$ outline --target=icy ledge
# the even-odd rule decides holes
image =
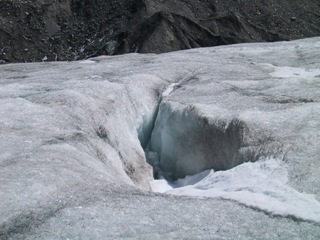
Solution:
[[[278,159],[265,159],[252,163],[245,163],[226,171],[221,171],[215,172],[211,170],[204,171],[198,174],[173,181],[169,181],[164,179],[151,181],[152,190],[156,192],[184,196],[218,198],[232,200],[254,209],[263,211],[274,216],[279,216],[291,218],[295,220],[309,221],[320,223],[320,203],[310,194],[300,193],[288,185],[287,171],[284,162]]]

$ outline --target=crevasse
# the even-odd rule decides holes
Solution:
[[[208,169],[213,169],[216,171],[230,169],[244,162],[255,161],[260,156],[248,148],[245,138],[246,133],[249,131],[245,123],[237,119],[229,120],[218,119],[214,120],[200,114],[194,106],[176,107],[177,103],[168,101],[162,97],[149,118],[145,120],[138,130],[139,139],[145,151],[148,163],[152,165],[154,169],[154,178],[161,176],[173,180],[187,176],[196,174]]]

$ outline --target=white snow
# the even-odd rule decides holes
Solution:
[[[260,65],[268,67],[274,71],[269,74],[272,76],[278,78],[289,78],[296,77],[294,78],[300,77],[306,79],[313,77],[320,76],[320,70],[319,68],[313,69],[307,69],[294,67],[284,66],[275,66],[271,64],[267,64],[265,63]]]
[[[169,85],[166,90],[162,93],[162,97],[165,97],[170,95],[175,89],[179,84],[180,83],[173,83]]]
[[[227,199],[236,201],[250,207],[261,210],[276,216],[288,216],[296,219],[300,219],[317,222],[320,222],[320,203],[316,200],[313,195],[299,192],[287,185],[288,179],[288,174],[284,162],[278,159],[265,159],[252,163],[244,163],[230,170],[214,172],[213,170],[200,173],[193,176],[188,176],[183,179],[179,179],[170,183],[164,179],[151,181],[152,191],[176,195],[217,198]]]

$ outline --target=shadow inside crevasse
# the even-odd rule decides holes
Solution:
[[[255,162],[260,156],[254,149],[247,146],[245,134],[248,132],[248,128],[242,121],[235,119],[229,120],[212,120],[199,114],[195,108],[188,107],[181,111],[177,111],[173,110],[168,102],[161,102],[150,119],[144,123],[140,128],[139,139],[144,150],[147,162],[153,167],[154,175],[155,180],[163,178],[172,181],[201,173],[206,170],[222,171],[227,170],[246,162]]]

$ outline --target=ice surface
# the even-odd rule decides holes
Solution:
[[[313,38],[290,42],[246,44],[200,49],[157,55],[130,54],[122,56],[100,57],[78,62],[62,62],[0,65],[0,203],[0,239],[97,239],[114,238],[194,239],[319,239],[320,157],[320,92],[319,63],[320,38]],[[164,181],[152,183],[152,189],[171,194],[156,194],[149,191],[152,178],[152,168],[146,162],[145,153],[141,145],[147,146],[149,160],[155,167],[155,174],[182,178],[186,175],[198,175],[168,184]]]

